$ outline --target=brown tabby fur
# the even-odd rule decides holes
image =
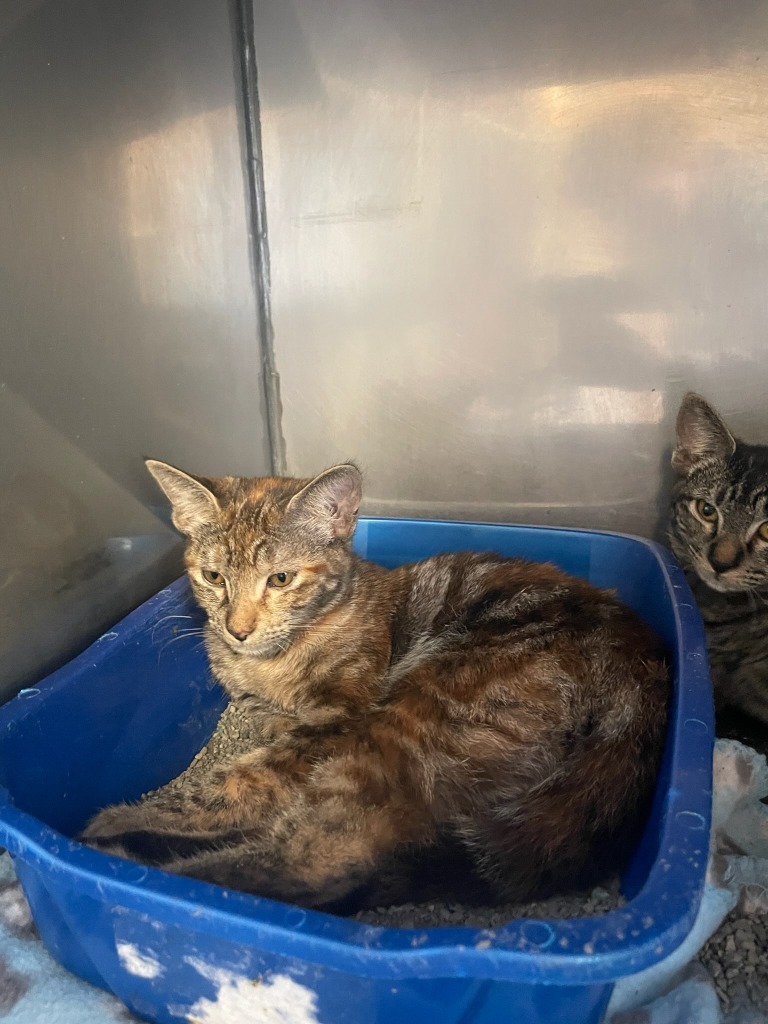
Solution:
[[[261,720],[263,745],[160,801],[109,807],[92,819],[83,836],[98,847],[209,881],[311,906],[328,906],[370,883],[401,853],[431,849],[442,842],[459,849],[503,898],[571,887],[634,841],[651,793],[665,733],[668,675],[658,641],[648,628],[612,596],[552,567],[488,554],[446,554],[390,571],[358,558],[350,549],[361,493],[361,476],[351,464],[333,468],[313,480],[194,478],[160,462],[148,466],[172,502],[175,525],[188,536],[186,563],[193,590],[207,615],[206,641],[213,672],[234,700],[246,701]],[[283,590],[266,582],[277,571],[297,574]],[[204,582],[203,569],[221,573],[225,587]]]

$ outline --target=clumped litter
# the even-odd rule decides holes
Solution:
[[[750,1008],[768,1017],[768,915],[747,916],[743,909],[736,909],[727,918],[701,951],[699,960],[712,976],[723,1010],[728,1014],[743,1009]]]
[[[601,915],[621,906],[623,901],[616,882],[582,893],[523,904],[508,904],[491,907],[478,907],[450,901],[433,901],[378,908],[357,913],[356,919],[365,923],[390,927],[414,928],[459,926],[498,928],[508,921],[523,917],[561,919]],[[768,914],[760,911],[751,914],[742,908],[733,911],[700,952],[699,960],[712,976],[724,1013],[729,1014],[744,1008],[768,1016]],[[226,708],[210,741],[196,756],[184,773],[167,785],[171,788],[183,786],[190,777],[207,772],[227,759],[258,745],[258,734],[245,711],[233,703]]]

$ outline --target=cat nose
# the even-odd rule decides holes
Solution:
[[[744,552],[740,545],[731,540],[723,539],[714,544],[710,550],[709,555],[709,560],[712,567],[717,573],[723,573],[735,568],[742,562]]]
[[[244,642],[254,629],[252,628],[245,630],[240,630],[233,628],[231,624],[227,621],[226,627],[227,631],[232,637],[240,642]]]

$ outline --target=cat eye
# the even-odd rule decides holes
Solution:
[[[225,578],[221,573],[207,569],[202,571],[202,575],[205,581],[214,586],[224,587],[226,582]]]
[[[695,506],[697,515],[704,521],[708,523],[712,523],[716,522],[718,518],[717,507],[702,499],[696,501]]]
[[[268,586],[279,589],[287,587],[294,579],[297,574],[294,572],[277,572],[269,575],[267,582]]]
[[[761,540],[768,541],[768,522],[763,522],[758,529],[757,533]]]

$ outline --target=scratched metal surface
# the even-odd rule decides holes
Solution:
[[[368,511],[592,526],[650,534],[656,531],[676,404],[691,385],[716,401],[739,429],[768,439],[766,328],[768,252],[768,7],[760,0],[650,0],[640,3],[491,0],[257,0],[255,18],[272,274],[272,308],[289,469],[303,474],[352,455],[368,471]]]
[[[237,58],[228,3],[205,0],[4,0],[0,6],[0,585],[0,695],[8,693],[82,646],[180,570],[177,541],[157,511],[165,504],[140,462],[143,454],[164,458],[200,472],[266,472],[269,466],[239,122]]]

